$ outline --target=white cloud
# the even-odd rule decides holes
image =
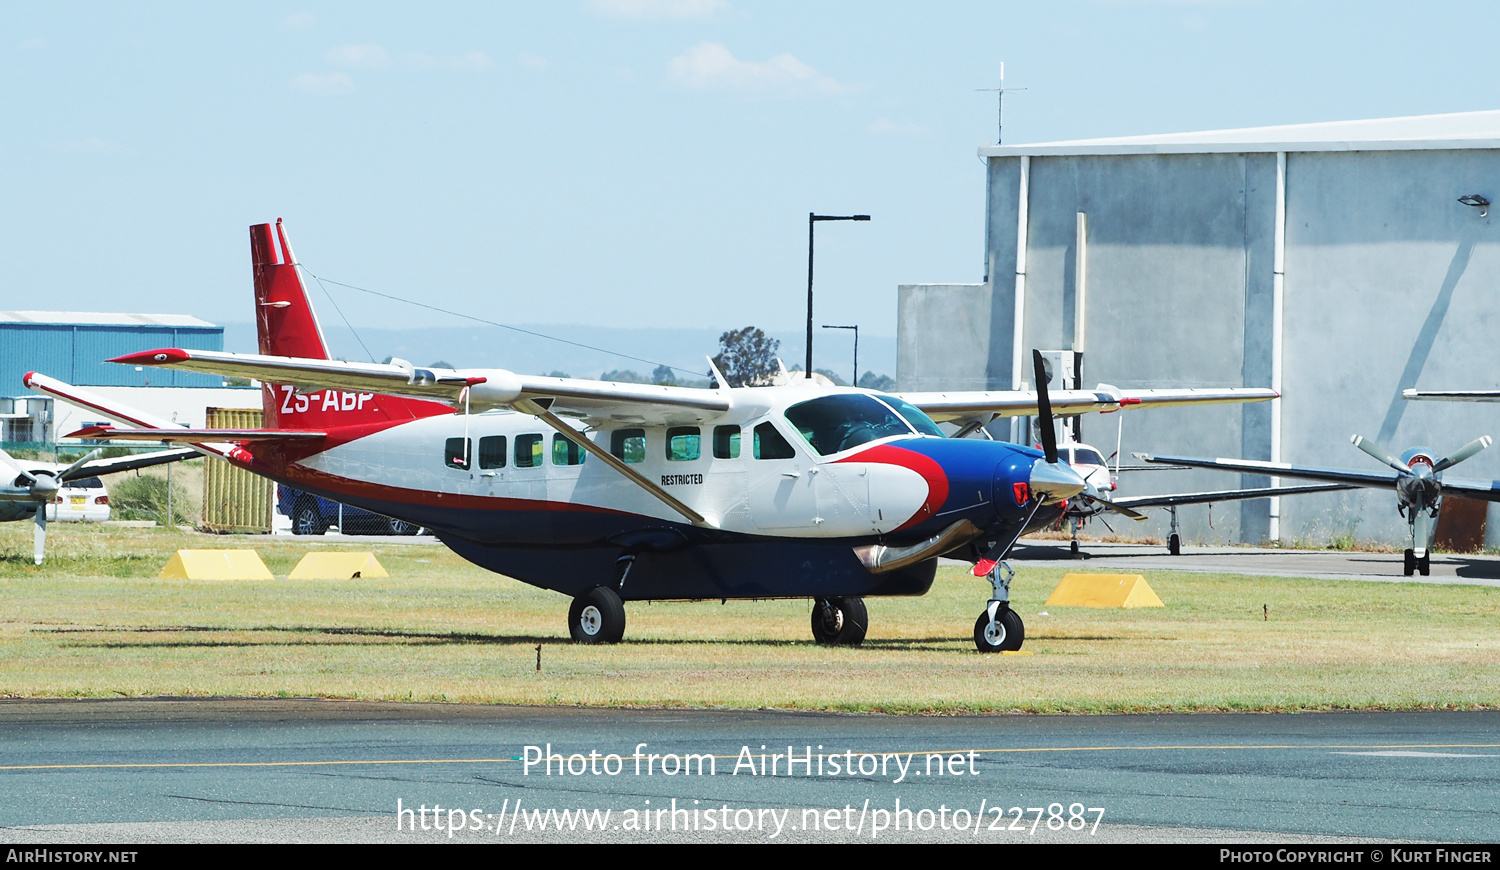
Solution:
[[[776,55],[765,62],[742,61],[734,57],[727,47],[719,43],[703,42],[675,58],[669,63],[669,78],[678,85],[689,89],[729,91],[751,94],[790,95],[809,94],[830,95],[845,92],[846,87],[789,54]]]
[[[349,45],[331,49],[325,53],[325,59],[330,65],[349,68],[376,68],[384,66],[390,60],[385,48],[375,44],[366,45]]]
[[[637,20],[689,19],[706,19],[718,11],[729,7],[727,0],[588,0],[587,7],[596,14],[611,18]]]
[[[493,62],[486,53],[476,50],[471,50],[458,55],[448,56],[435,56],[422,53],[412,53],[401,58],[403,65],[423,69],[441,69],[461,71],[483,71],[493,67]]]
[[[303,31],[308,30],[315,26],[317,20],[315,14],[309,11],[303,10],[292,14],[283,19],[282,26],[284,30],[293,31]]]
[[[291,80],[290,86],[295,90],[326,96],[338,96],[350,93],[355,89],[353,83],[348,75],[342,72],[336,72],[325,74],[318,74],[308,73],[297,76]]]

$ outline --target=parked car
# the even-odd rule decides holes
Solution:
[[[387,535],[415,535],[423,531],[420,527],[404,521],[390,518],[278,484],[277,512],[291,519],[293,533],[297,535],[323,535],[330,527],[338,527],[343,534]]]
[[[75,479],[60,488],[52,503],[47,505],[46,520],[51,521],[74,522],[101,522],[109,520],[111,512],[107,490],[101,479],[97,477]]]

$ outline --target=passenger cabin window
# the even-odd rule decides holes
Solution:
[[[717,459],[730,459],[739,458],[740,452],[741,430],[739,426],[716,426],[713,431],[713,456]]]
[[[506,466],[507,443],[507,436],[488,436],[480,438],[478,454],[480,469],[489,469],[502,468]]]
[[[701,435],[698,427],[674,427],[667,430],[666,458],[670,461],[690,461],[698,459],[701,454]]]
[[[783,459],[795,457],[795,451],[782,435],[775,428],[771,423],[765,422],[755,427],[753,431],[753,454],[755,459]]]
[[[843,394],[822,397],[795,405],[786,410],[785,417],[819,455],[835,454],[881,438],[914,434],[912,429],[900,415],[883,403],[867,395]]]
[[[543,437],[540,433],[517,436],[515,443],[514,458],[516,467],[521,468],[537,467],[543,464]]]
[[[450,438],[445,440],[444,457],[445,463],[448,467],[463,470],[469,470],[471,465],[470,446],[470,440],[465,438]]]
[[[627,463],[639,463],[644,461],[646,453],[646,437],[643,429],[636,428],[612,431],[610,450],[612,454]]]
[[[553,438],[552,446],[553,464],[559,466],[573,466],[583,464],[587,454],[577,443],[567,437],[557,433]]]

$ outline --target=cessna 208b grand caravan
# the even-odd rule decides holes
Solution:
[[[1007,604],[1011,571],[1002,559],[1021,534],[1057,521],[1068,498],[1088,491],[1087,482],[1057,458],[1054,438],[1040,450],[1001,442],[945,438],[935,421],[982,422],[1003,415],[1061,415],[1144,407],[1268,400],[1277,396],[1268,389],[1088,391],[889,394],[803,384],[747,388],[684,388],[522,375],[503,370],[455,370],[331,361],[281,221],[250,227],[259,355],[165,348],[121,357],[113,362],[254,378],[263,382],[264,430],[188,430],[112,405],[52,379],[28,374],[28,387],[92,408],[133,428],[94,427],[78,436],[183,442],[281,483],[428,528],[458,554],[487,569],[571,596],[570,634],[580,642],[619,642],[625,629],[624,600],[811,598],[813,636],[822,643],[856,644],[866,635],[866,596],[919,595],[929,590],[940,555],[976,561],[975,576],[989,576],[993,592],[975,627],[975,643],[984,652],[1020,648],[1025,626]]]

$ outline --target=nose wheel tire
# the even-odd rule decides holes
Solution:
[[[1021,618],[1015,611],[1005,608],[997,612],[993,624],[987,611],[980,614],[974,629],[974,639],[976,647],[979,651],[988,653],[1019,650],[1024,642],[1024,624]]]
[[[1177,556],[1180,555],[1180,536],[1176,534],[1170,534],[1168,542],[1169,554],[1173,556]]]
[[[1403,552],[1404,561],[1403,566],[1404,576],[1412,576],[1416,570],[1417,564],[1413,549],[1408,548]]]
[[[816,643],[826,645],[855,646],[864,641],[868,624],[867,610],[862,599],[857,597],[814,600],[810,625]]]
[[[574,599],[569,611],[569,625],[571,637],[575,642],[588,644],[617,643],[622,639],[625,627],[626,619],[622,601],[614,590],[603,586],[592,588]]]

